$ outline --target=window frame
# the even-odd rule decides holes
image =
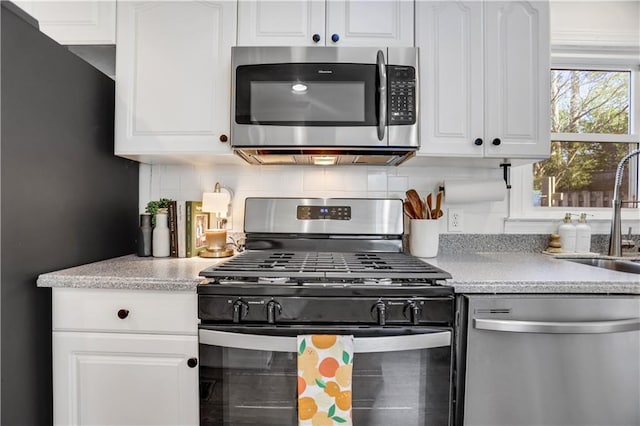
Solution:
[[[511,176],[511,182],[512,188],[509,199],[509,210],[505,223],[505,232],[517,233],[554,232],[558,222],[563,218],[566,211],[575,214],[584,213],[588,214],[594,233],[607,233],[612,214],[610,207],[533,207],[532,202],[533,180],[533,163],[518,165],[518,161],[512,161]],[[629,134],[624,135],[614,134],[588,134],[550,133],[550,141],[589,142],[620,142],[634,144],[640,148],[640,63],[635,65],[625,65],[607,59],[606,55],[596,56],[584,61],[564,58],[552,58],[550,72],[555,69],[607,71],[617,71],[630,72],[630,89]],[[640,208],[622,208],[623,231],[627,232],[625,226],[633,226],[637,233],[640,226]],[[639,160],[629,162],[627,166],[632,174],[638,176],[639,170],[640,158],[635,157]],[[640,192],[640,188],[635,187],[635,193]]]

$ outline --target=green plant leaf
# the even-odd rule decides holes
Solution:
[[[306,347],[306,341],[307,340],[303,339],[300,345],[299,351],[299,355],[302,355]]]
[[[343,351],[342,355],[342,359],[345,365],[349,364],[350,358],[350,357],[347,351]]]
[[[329,409],[327,415],[328,413],[328,417],[333,417],[335,413],[336,407],[334,403]]]
[[[338,423],[345,423],[348,422],[344,419],[340,417],[336,416],[335,417],[331,417],[331,419]]]
[[[324,389],[326,387],[326,383],[321,379],[315,379],[316,384],[321,388]]]
[[[155,225],[155,216],[160,208],[168,208],[170,203],[173,200],[165,198],[161,198],[160,200],[153,200],[148,202],[145,208],[145,212],[152,215],[151,219],[153,227]]]

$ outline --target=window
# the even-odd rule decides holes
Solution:
[[[533,164],[533,207],[556,207],[607,208],[611,206],[616,168],[620,160],[639,145],[630,142],[631,71],[555,69],[551,71],[551,103],[550,107],[552,140],[550,159]],[[633,163],[623,171],[622,200],[637,199],[637,167]]]
[[[594,58],[593,64],[574,64],[563,58],[558,60],[551,72],[550,104],[551,142],[550,158],[536,163],[512,167],[511,180],[513,188],[510,194],[509,217],[505,224],[505,232],[551,232],[566,212],[591,214],[591,222],[600,220],[601,232],[605,232],[611,217],[611,202],[617,165],[623,156],[640,146],[640,73],[637,66],[610,65]],[[623,200],[638,200],[639,191],[638,184],[639,175],[638,156],[628,162],[624,170],[621,195]],[[623,205],[622,218],[636,223],[640,216],[637,209],[640,203]]]

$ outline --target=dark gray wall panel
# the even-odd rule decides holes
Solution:
[[[113,156],[114,82],[78,57],[53,41],[3,6],[1,10],[1,140],[1,279],[0,283],[1,345],[1,425],[48,425],[52,423],[51,343],[51,290],[36,287],[36,277],[42,273],[134,252],[138,213],[138,163]]]

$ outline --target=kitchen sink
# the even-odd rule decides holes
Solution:
[[[636,260],[603,259],[591,258],[583,258],[581,259],[565,259],[572,262],[573,262],[606,269],[629,273],[640,274],[640,261]]]

